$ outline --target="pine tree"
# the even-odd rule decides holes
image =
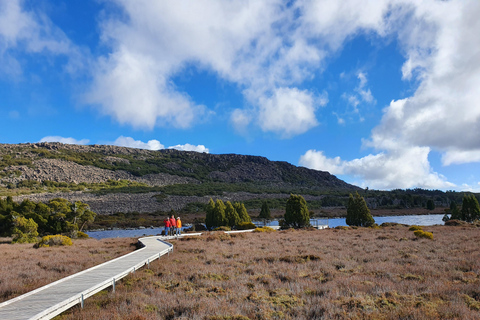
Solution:
[[[228,226],[232,228],[236,226],[240,221],[240,218],[236,210],[229,200],[227,201],[225,205],[225,218]]]
[[[215,227],[226,226],[227,222],[225,216],[225,211],[226,207],[222,200],[218,199],[216,200],[214,212],[213,224]]]
[[[286,207],[286,211],[284,215],[284,221],[285,225],[296,228],[300,228],[310,226],[310,217],[308,208],[305,199],[300,195],[295,195],[291,194],[289,199],[287,201]]]
[[[214,225],[215,204],[215,203],[211,197],[208,204],[207,203],[206,211],[205,224],[207,229],[211,229]]]
[[[352,194],[350,194],[349,199],[347,210],[347,217],[346,222],[348,225],[361,226],[365,227],[372,226],[375,222],[365,201],[363,197],[361,197],[357,191],[354,198]]]
[[[351,225],[358,226],[358,220],[359,222],[358,213],[358,209],[355,203],[355,200],[352,194],[349,194],[349,198],[347,207],[346,224],[350,226]]]
[[[266,201],[264,201],[262,205],[261,210],[259,216],[259,218],[267,221],[271,220],[272,218],[270,210]]]
[[[463,201],[461,213],[461,220],[463,220],[468,222],[472,222],[477,219],[480,219],[480,207],[478,201],[474,195],[470,195],[470,196],[465,195],[463,199]]]
[[[461,213],[455,201],[451,201],[450,206],[450,211],[451,215],[449,219],[447,221],[451,219],[461,220],[462,218]],[[448,216],[447,217],[448,219]]]
[[[251,222],[251,218],[248,213],[246,209],[244,204],[239,202],[235,202],[233,205],[238,214],[239,218],[240,218],[240,222]]]
[[[427,200],[426,207],[429,210],[434,210],[435,208],[435,204],[433,200],[432,199],[428,199],[430,200]]]

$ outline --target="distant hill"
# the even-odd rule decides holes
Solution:
[[[0,195],[15,195],[17,200],[27,197],[34,200],[47,200],[54,197],[62,197],[72,200],[85,201],[100,213],[126,212],[133,211],[144,212],[176,210],[182,210],[190,204],[206,203],[210,197],[241,201],[265,198],[285,198],[291,193],[299,193],[318,201],[330,194],[347,194],[361,189],[337,178],[329,173],[295,166],[286,162],[271,161],[264,157],[232,154],[211,154],[170,150],[155,151],[104,145],[73,145],[57,143],[35,143],[33,144],[0,144]]]

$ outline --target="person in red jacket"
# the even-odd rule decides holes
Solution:
[[[176,224],[176,220],[173,214],[170,219],[170,229],[171,235],[175,235]]]
[[[167,236],[169,235],[171,225],[170,220],[167,215],[167,217],[164,221],[164,235]]]

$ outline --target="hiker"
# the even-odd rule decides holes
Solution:
[[[171,233],[172,236],[175,235],[176,224],[176,220],[173,214],[170,219],[170,223]]]
[[[181,235],[181,231],[182,223],[180,219],[180,217],[177,217],[176,225],[177,235]]]
[[[171,225],[170,220],[167,215],[167,217],[164,221],[164,235],[167,236],[169,235],[169,233]]]

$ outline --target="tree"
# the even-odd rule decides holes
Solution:
[[[285,225],[296,228],[300,228],[310,226],[310,220],[309,211],[305,199],[300,195],[295,195],[291,194],[289,199],[287,201],[286,207],[286,211],[284,215],[284,221]]]
[[[215,207],[213,217],[213,226],[217,227],[224,226],[228,223],[227,222],[225,216],[225,211],[226,207],[222,200],[218,199],[216,200]]]
[[[429,210],[434,210],[435,208],[435,204],[433,200],[432,199],[428,199],[426,204],[426,208]]]
[[[233,205],[238,214],[239,218],[240,218],[240,222],[251,222],[251,218],[248,213],[246,209],[244,204],[239,202],[235,202]]]
[[[27,219],[17,214],[14,214],[15,218],[14,217],[13,222],[12,237],[13,235],[12,243],[32,243],[36,242],[38,235],[37,229],[38,225],[31,218]]]
[[[356,227],[359,223],[359,216],[358,209],[355,203],[355,200],[352,194],[349,194],[349,198],[347,207],[346,224],[350,226],[351,225],[355,225]]]
[[[215,203],[211,197],[208,204],[207,203],[206,211],[205,224],[207,229],[211,229],[214,225],[215,204]]]
[[[262,205],[260,213],[258,218],[265,220],[263,221],[268,221],[272,219],[271,213],[268,205],[266,201],[264,201]]]
[[[237,212],[234,207],[231,203],[230,201],[227,201],[225,205],[225,219],[227,223],[228,226],[232,228],[237,225],[240,221],[240,218]]]
[[[470,196],[465,195],[463,199],[462,207],[461,212],[461,220],[467,221],[468,222],[472,222],[475,220],[480,219],[480,207],[478,201],[474,195],[470,195]]]
[[[375,222],[365,201],[363,197],[361,197],[356,191],[355,197],[350,193],[349,198],[347,209],[347,215],[346,222],[348,225],[361,226],[367,227],[372,226]]]

